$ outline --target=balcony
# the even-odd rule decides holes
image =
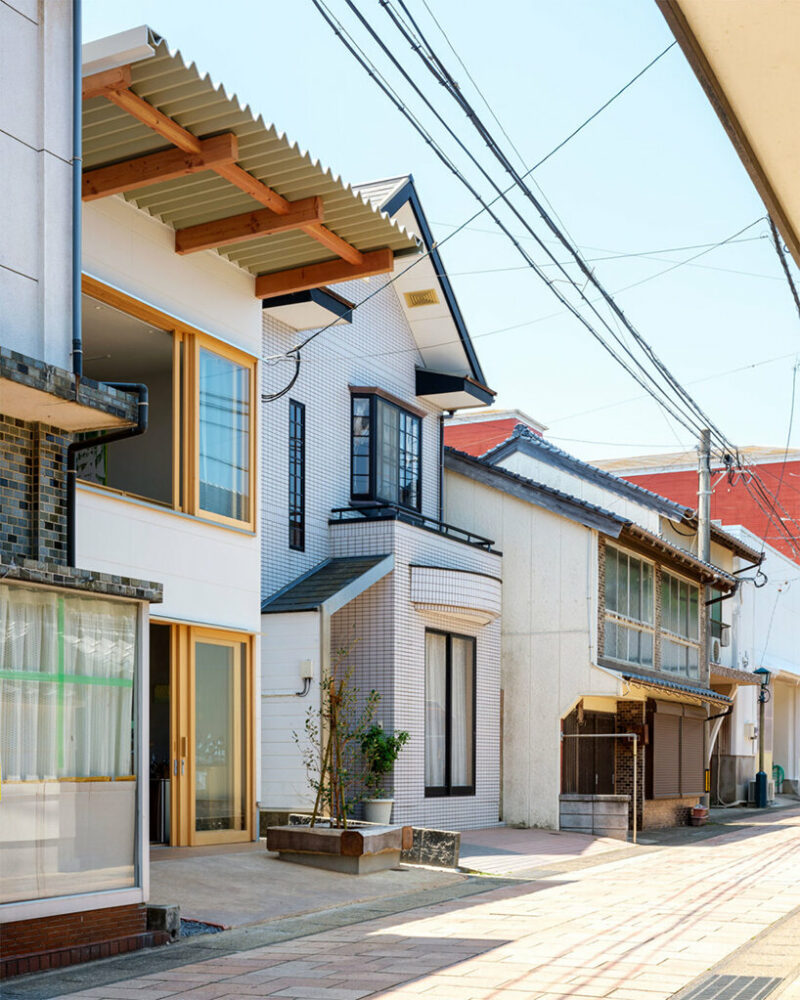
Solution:
[[[417,512],[386,503],[377,502],[333,509],[328,524],[332,525],[344,523],[371,521],[397,521],[408,524],[484,551],[493,552],[494,541],[466,530]]]

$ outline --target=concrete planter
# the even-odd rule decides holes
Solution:
[[[387,799],[367,799],[363,800],[363,810],[365,822],[378,824],[386,826],[390,824],[394,799],[385,798]]]
[[[560,830],[566,832],[577,832],[623,840],[627,839],[628,833],[629,797],[624,795],[596,795],[562,794],[560,798]]]
[[[267,828],[267,850],[278,852],[282,860],[353,874],[365,874],[388,869],[398,865],[402,851],[412,847],[412,828],[405,826],[379,826],[343,829],[320,826],[289,825]]]

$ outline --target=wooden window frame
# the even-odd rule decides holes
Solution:
[[[684,678],[690,681],[699,679],[701,674],[703,658],[702,652],[701,625],[702,620],[701,605],[703,598],[703,588],[693,580],[676,572],[668,567],[659,566],[659,585],[661,589],[661,620],[658,633],[660,673],[674,677]],[[665,627],[664,593],[665,581],[670,577],[696,591],[697,597],[697,638],[692,638],[673,631]],[[688,650],[694,648],[697,652],[697,661],[698,665],[696,674],[690,673],[688,667],[685,673],[666,670],[663,665],[663,645],[664,639]]]
[[[445,786],[425,786],[424,794],[426,798],[459,797],[467,797],[476,795],[477,748],[476,743],[477,713],[477,637],[438,629],[425,629],[425,636],[432,634],[444,636],[446,641],[446,717],[445,740]],[[472,643],[472,727],[471,731],[472,749],[472,784],[465,786],[452,786],[451,781],[452,722],[452,639],[461,639]]]
[[[604,547],[604,569],[607,574],[608,551],[624,554],[628,559],[633,558],[642,564],[650,566],[652,573],[652,621],[648,622],[638,619],[634,619],[607,607],[606,603],[605,584],[602,596],[604,622],[613,624],[651,635],[653,642],[652,662],[650,665],[631,660],[625,660],[611,655],[605,651],[605,630],[602,656],[614,664],[627,664],[644,669],[655,669],[658,637],[658,630],[656,624],[656,588],[659,568],[655,561],[620,546],[611,545],[607,543]]]
[[[256,472],[257,468],[257,359],[244,351],[227,344],[177,318],[112,287],[84,273],[82,280],[82,291],[86,296],[173,335],[173,416],[172,510],[223,526],[255,533],[257,520]],[[202,508],[200,502],[199,460],[199,391],[198,378],[200,349],[204,349],[247,369],[250,406],[248,452],[248,517],[241,520],[224,516]],[[87,483],[110,493],[125,496],[133,495],[106,486]],[[142,497],[138,498],[170,510],[170,505]]]

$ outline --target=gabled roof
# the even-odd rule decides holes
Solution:
[[[528,502],[616,539],[621,537],[644,544],[647,548],[664,553],[672,560],[692,569],[705,582],[723,583],[729,590],[736,584],[735,578],[718,567],[702,560],[685,550],[676,546],[625,517],[583,499],[525,477],[489,462],[486,457],[476,458],[446,446],[445,451],[445,467],[524,501]]]
[[[468,375],[485,387],[486,381],[468,332],[465,322],[421,204],[412,174],[353,186],[354,190],[391,218],[396,219],[408,230],[418,235],[429,256],[410,270],[407,275],[395,282],[410,325],[414,331],[425,367],[447,373]],[[421,288],[427,289],[438,285],[446,310],[433,305],[409,308],[403,296]],[[449,312],[450,321],[456,327],[456,337],[443,337],[441,321],[445,311]]]

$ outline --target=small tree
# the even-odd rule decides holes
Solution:
[[[352,765],[355,753],[371,723],[380,697],[375,690],[370,691],[363,705],[359,705],[359,689],[352,685],[353,668],[342,666],[353,648],[349,647],[337,651],[330,675],[323,677],[320,683],[321,697],[319,710],[309,707],[304,726],[304,737],[294,731],[293,738],[300,748],[309,783],[316,795],[310,826],[314,826],[320,815],[327,811],[333,826],[347,828],[347,814],[364,795],[358,792],[357,776]]]
[[[386,732],[380,723],[376,723],[366,730],[361,739],[361,748],[366,765],[365,782],[367,789],[374,793],[378,791],[385,776],[391,773],[400,751],[409,739],[411,735],[405,731]]]

